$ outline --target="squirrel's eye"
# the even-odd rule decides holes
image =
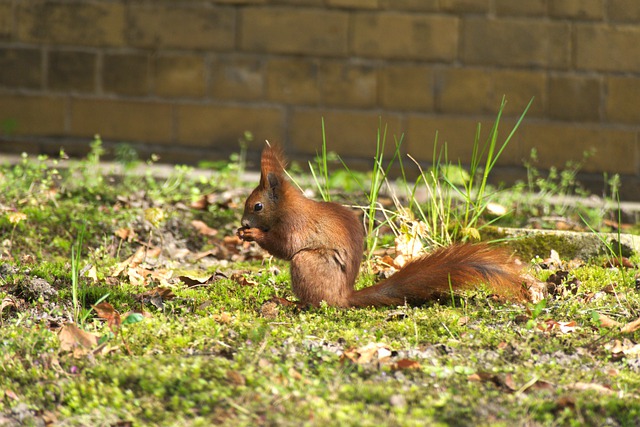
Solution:
[[[263,204],[259,202],[254,205],[254,211],[256,211],[257,212],[262,210],[263,208]]]

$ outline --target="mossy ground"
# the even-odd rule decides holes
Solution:
[[[633,269],[602,268],[602,259],[566,268],[577,289],[557,292],[543,304],[526,306],[502,304],[479,290],[454,301],[417,307],[347,310],[324,307],[306,310],[264,304],[273,296],[291,298],[286,263],[257,259],[252,249],[223,240],[237,227],[242,193],[214,198],[203,210],[190,207],[205,192],[223,193],[229,186],[239,186],[227,170],[207,181],[195,180],[184,170],[163,182],[144,177],[110,180],[95,171],[90,158],[75,169],[59,172],[37,160],[27,159],[17,167],[3,167],[0,226],[4,242],[0,271],[0,425],[495,425],[638,425],[640,414],[640,358],[637,345],[640,332],[622,333],[618,327],[603,328],[598,312],[625,324],[639,317],[640,298]],[[144,312],[143,321],[126,325],[99,350],[75,352],[62,349],[59,334],[66,322],[77,322],[85,331],[109,339],[109,325],[88,308],[107,293],[107,301],[121,314],[131,311]],[[161,256],[144,260],[148,276],[136,281],[130,274],[113,275],[114,267],[144,246],[162,248]],[[80,250],[79,298],[84,303],[81,320],[73,306],[71,247]],[[173,296],[155,304],[141,295],[160,286],[170,288]],[[190,225],[195,218],[218,230],[215,236],[205,236]],[[544,281],[551,271],[532,264],[525,268]],[[34,277],[43,278],[53,290],[45,292],[33,287]],[[132,239],[117,237],[116,231],[130,228],[138,234]],[[182,275],[209,278],[195,284],[174,278]],[[149,217],[150,207],[161,211],[161,219]],[[208,250],[212,255],[200,258],[192,256]],[[155,273],[174,272],[172,279]],[[360,285],[374,278],[364,275]],[[24,212],[23,220],[11,215]]]

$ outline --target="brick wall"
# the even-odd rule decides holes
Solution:
[[[561,166],[568,160],[582,158],[582,152],[595,147],[598,154],[586,164],[587,179],[609,172],[622,173],[625,196],[640,200],[640,1],[632,0],[125,0],[0,0],[0,150],[7,152],[27,151],[57,153],[61,145],[72,154],[83,153],[96,132],[108,143],[126,142],[136,144],[142,153],[160,152],[166,161],[187,161],[224,156],[237,149],[237,140],[247,129],[256,136],[251,149],[257,151],[265,138],[283,143],[294,158],[314,154],[321,143],[320,122],[324,116],[329,147],[347,158],[371,158],[379,122],[387,124],[389,135],[405,134],[404,150],[420,160],[430,160],[436,131],[441,142],[448,141],[450,157],[468,161],[477,122],[488,128],[504,94],[508,101],[505,124],[513,123],[532,96],[536,98],[523,126],[500,162],[503,178],[521,175],[522,161],[534,146],[539,151],[540,167]]]

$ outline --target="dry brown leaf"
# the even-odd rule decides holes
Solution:
[[[637,331],[640,327],[640,318],[637,319],[637,320],[630,322],[621,327],[621,332],[626,333],[631,333]]]
[[[2,314],[5,308],[12,308],[13,306],[14,310],[17,306],[17,302],[15,298],[9,295],[5,296],[0,304],[0,319],[2,318]]]
[[[634,264],[626,257],[621,257],[623,258],[611,258],[606,261],[604,265],[606,267],[620,268],[620,267],[624,268],[631,269],[635,268]]]
[[[106,320],[108,326],[112,332],[116,335],[118,334],[118,331],[121,325],[121,318],[119,313],[114,308],[111,304],[106,302],[102,302],[102,303],[92,306],[96,312],[99,317]]]
[[[539,280],[531,274],[523,274],[522,276],[531,299],[531,302],[535,304],[548,297],[548,290],[547,283],[543,282]]]
[[[297,380],[302,380],[303,378],[302,374],[301,374],[296,370],[292,367],[291,366],[288,370],[289,377],[294,379]]]
[[[213,275],[209,274],[203,276],[187,275],[183,275],[176,277],[187,286],[192,287],[207,284],[213,279]]]
[[[94,283],[98,282],[97,270],[95,266],[94,264],[87,272],[85,276],[92,280],[93,284]]]
[[[391,356],[391,352],[386,344],[380,343],[371,343],[362,347],[345,350],[341,357],[341,361],[347,359],[358,364],[365,364],[374,361],[383,361],[387,359]]]
[[[604,348],[610,352],[613,358],[613,359],[617,360],[623,357],[634,358],[640,358],[640,344],[637,344],[630,340],[626,338],[621,341],[619,340],[615,340],[611,343],[604,344]]]
[[[557,269],[562,267],[562,262],[559,256],[558,252],[552,249],[550,252],[550,256],[546,259],[544,261],[544,265],[549,269]]]
[[[528,383],[521,387],[519,391],[524,392],[536,390],[545,390],[552,391],[555,389],[555,385],[553,383],[543,380],[537,379]]]
[[[232,273],[230,279],[242,286],[255,286],[259,284],[256,280],[248,278],[243,274],[241,273]]]
[[[422,243],[418,235],[414,233],[399,234],[395,239],[395,249],[397,254],[398,254],[394,260],[394,265],[401,267],[413,259],[419,257],[424,253]]]
[[[391,369],[394,370],[402,370],[417,369],[421,369],[421,367],[420,363],[414,360],[406,359],[402,359],[395,362],[397,363],[392,364]]]
[[[222,312],[219,314],[215,314],[212,316],[215,321],[219,323],[228,324],[231,322],[232,318],[230,314],[226,312]]]
[[[92,351],[90,350],[98,344],[98,337],[95,335],[78,328],[78,326],[72,323],[68,323],[63,326],[58,334],[60,341],[60,347],[62,351],[69,352],[73,352],[74,357],[81,357]]]
[[[193,227],[201,234],[205,236],[214,236],[218,234],[218,230],[211,228],[205,223],[203,221],[197,220],[193,220],[191,223],[192,227]]]
[[[144,304],[148,302],[152,304],[157,308],[161,310],[164,308],[164,301],[168,301],[174,299],[175,295],[170,288],[163,287],[156,287],[136,296],[137,300]]]
[[[616,327],[622,326],[622,324],[611,318],[601,313],[598,313],[599,316],[600,326],[603,327],[607,328]]]
[[[394,260],[390,256],[385,254],[383,257],[378,256],[373,258],[369,263],[370,268],[373,274],[379,275],[377,274],[383,273],[388,275],[394,273],[399,267],[396,265]]]
[[[5,389],[4,392],[5,396],[13,400],[18,401],[20,400],[19,396],[16,393],[9,389]]]
[[[576,321],[564,322],[559,322],[551,319],[537,324],[537,328],[544,332],[559,332],[565,334],[575,331],[578,327]]]
[[[130,228],[121,228],[117,230],[116,230],[114,234],[118,237],[123,240],[131,241],[136,240],[137,236],[134,230]]]
[[[114,277],[118,277],[125,271],[129,268],[133,268],[136,267],[143,262],[147,254],[147,250],[144,246],[140,246],[133,255],[126,259],[126,260],[119,263],[112,269],[111,276]]]
[[[197,200],[191,203],[191,208],[201,210],[206,210],[209,204],[208,199],[206,195],[203,195]]]
[[[477,382],[489,382],[506,391],[512,392],[518,390],[515,384],[511,374],[504,375],[504,377],[500,375],[487,372],[480,371],[470,375],[466,378],[470,381]]]
[[[589,383],[578,382],[569,384],[564,387],[574,390],[587,391],[595,391],[602,394],[613,394],[614,392],[610,387],[594,383]]]
[[[237,371],[233,370],[227,370],[226,374],[227,380],[233,384],[239,386],[243,386],[246,384],[246,380],[244,376]]]
[[[127,270],[127,274],[126,274],[128,278],[130,283],[135,286],[142,286],[147,284],[147,280],[146,279],[143,275],[139,273],[137,268],[128,268]]]

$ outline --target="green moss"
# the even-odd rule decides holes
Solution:
[[[201,212],[185,208],[201,191],[202,182],[191,181],[183,170],[167,181],[128,177],[113,181],[96,176],[85,163],[77,173],[87,181],[86,189],[61,172],[54,195],[50,192],[53,173],[39,164],[26,164],[11,170],[1,170],[6,178],[0,202],[28,215],[14,228],[7,215],[0,215],[0,230],[10,242],[11,256],[4,257],[0,281],[0,300],[3,304],[0,332],[0,417],[12,417],[26,405],[23,423],[37,425],[47,410],[63,425],[110,425],[130,421],[135,425],[356,425],[515,425],[531,423],[542,425],[605,424],[633,425],[638,416],[637,398],[640,380],[636,359],[614,357],[607,346],[626,339],[637,343],[640,332],[627,334],[599,325],[598,312],[624,323],[635,320],[640,302],[634,271],[605,268],[598,258],[570,271],[570,277],[581,281],[577,291],[550,298],[543,309],[494,302],[480,289],[454,301],[422,306],[352,310],[324,307],[303,310],[279,306],[265,318],[262,304],[273,296],[293,299],[287,263],[271,260],[227,262],[238,255],[217,237],[232,235],[240,217],[238,210],[215,204]],[[84,229],[79,269],[96,266],[97,281],[81,275],[79,293],[86,311],[103,296],[122,315],[134,309],[145,314],[141,322],[125,325],[95,354],[74,354],[60,350],[59,328],[72,318],[71,249]],[[204,276],[217,272],[229,277],[190,287],[176,282],[166,283],[175,296],[158,307],[137,297],[161,283],[156,279],[134,286],[125,275],[111,277],[112,268],[148,243],[164,249],[161,258],[147,260],[144,268]],[[523,260],[548,256],[552,248],[567,260],[579,254],[582,246],[559,237],[539,235],[510,242]],[[45,279],[58,293],[24,302],[14,288],[37,276]],[[386,359],[355,363],[345,356],[372,343],[382,343],[391,353]],[[207,249],[220,250],[223,260],[208,258],[206,266],[173,256],[185,247],[195,253]],[[80,327],[101,338],[111,333],[107,323],[91,311]],[[197,218],[219,229],[219,236],[212,239],[198,234],[189,223]],[[144,210],[152,205],[167,214],[161,225],[152,228],[144,219]],[[569,333],[542,330],[547,322],[576,322],[577,329]],[[612,394],[576,389],[570,385],[580,382],[608,386]],[[113,234],[120,228],[134,228],[138,238],[123,242]],[[415,369],[398,369],[393,365],[404,359],[416,362]],[[548,390],[524,386],[537,380],[553,384]],[[495,376],[491,380],[472,381],[469,376],[478,372]],[[233,271],[252,280],[242,285],[231,278]],[[543,281],[552,272],[531,268],[531,272]],[[369,286],[374,278],[363,274],[357,286]],[[204,189],[226,187],[214,179]],[[608,284],[615,284],[616,294],[602,291]],[[517,390],[504,386],[509,375]],[[568,395],[575,404],[562,405]]]

